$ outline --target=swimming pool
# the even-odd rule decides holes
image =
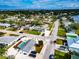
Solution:
[[[38,9],[36,10],[41,9],[53,10],[56,9],[79,9],[79,0],[0,0],[0,9],[3,10],[8,9],[9,10],[13,9],[11,10],[20,9],[26,9],[24,10],[29,9]]]

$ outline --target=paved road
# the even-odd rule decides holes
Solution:
[[[54,53],[54,47],[55,48],[53,43],[49,43],[52,41],[56,40],[57,39],[57,35],[59,23],[59,20],[56,20],[54,23],[54,27],[52,33],[50,37],[50,40],[48,42],[43,48],[41,52],[42,56],[43,55],[42,59],[49,59],[49,54],[50,56],[51,50],[52,52],[53,53]],[[53,51],[52,50],[52,48],[53,50]]]
[[[54,22],[54,27],[52,32],[50,36],[51,38],[51,40],[56,40],[57,38],[58,29],[59,23],[59,18],[58,20]]]

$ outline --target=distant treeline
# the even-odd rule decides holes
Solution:
[[[54,12],[55,15],[63,13],[66,13],[70,15],[79,15],[79,9],[70,9],[66,10],[11,10],[13,11],[10,10],[0,11],[0,14],[7,14],[11,15],[20,14],[39,14],[39,13],[43,14],[51,12]]]

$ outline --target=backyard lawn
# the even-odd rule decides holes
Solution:
[[[10,27],[6,30],[15,31],[18,29],[12,28],[14,27]]]
[[[10,34],[10,36],[20,36],[17,34]]]
[[[65,36],[66,32],[65,29],[64,29],[61,27],[59,27],[58,32],[58,36]]]
[[[7,27],[1,26],[0,27],[1,31],[2,30],[6,28]]]
[[[42,33],[35,30],[24,30],[22,31],[29,34],[40,35]]]

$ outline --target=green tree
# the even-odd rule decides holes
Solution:
[[[55,15],[54,15],[50,18],[52,18],[51,22],[57,21],[55,20],[57,19]]]
[[[33,22],[32,20],[32,25],[42,25],[44,23],[40,20],[34,20]]]
[[[5,48],[0,48],[0,55],[3,55],[5,52],[6,51]]]
[[[16,23],[12,20],[8,20],[10,21],[7,21],[7,23],[12,24]]]

